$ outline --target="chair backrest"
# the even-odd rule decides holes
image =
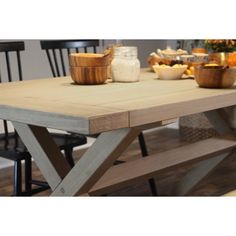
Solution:
[[[4,81],[5,82],[12,82],[14,76],[14,81],[17,80],[22,81],[23,78],[22,75],[21,57],[20,52],[25,50],[25,46],[23,41],[11,42],[1,42],[0,40],[0,54],[1,58],[0,63],[0,83]],[[5,119],[3,122],[4,134],[5,144],[7,147],[8,143],[8,129],[7,122]],[[17,147],[17,135],[15,131],[15,144]],[[15,71],[15,66],[13,69],[13,64],[17,64],[17,68]]]
[[[0,42],[0,54],[6,54],[2,57],[5,57],[5,62],[7,74],[7,81],[10,82],[12,81],[12,75],[11,60],[10,55],[11,53],[13,57],[15,53],[17,63],[18,71],[18,78],[21,82],[22,78],[22,70],[21,61],[20,52],[25,50],[24,42],[23,41],[20,41],[16,42]],[[1,73],[1,67],[0,70],[0,82],[2,82]],[[1,61],[1,63],[4,63],[2,60]]]
[[[45,50],[47,55],[48,60],[53,77],[56,77],[65,76],[69,74],[68,67],[68,57],[70,53],[75,52],[91,52],[95,53],[97,52],[97,48],[99,45],[99,40],[42,40],[40,41],[41,47],[41,49]]]

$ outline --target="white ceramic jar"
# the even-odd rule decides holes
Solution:
[[[114,58],[112,61],[111,66],[112,76],[112,80],[115,82],[135,82],[139,81],[140,69],[140,62],[137,57],[137,47],[116,47],[114,51]]]

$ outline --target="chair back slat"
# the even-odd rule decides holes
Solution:
[[[50,67],[53,77],[67,76],[68,66],[68,58],[71,53],[74,52],[78,53],[82,48],[85,53],[87,53],[89,48],[92,52],[96,53],[96,49],[99,45],[99,40],[42,40],[40,41],[41,47],[41,49],[45,50],[47,55]],[[67,57],[66,55],[62,52],[66,50]],[[49,52],[52,52],[52,56],[51,56]]]
[[[47,48],[46,51],[46,52],[50,67],[51,71],[52,71],[53,77],[56,77],[56,72],[55,72],[51,57],[50,52]]]
[[[18,68],[19,80],[22,81],[23,79],[22,72],[21,59],[20,55],[20,51],[17,50],[16,52],[17,56],[17,62]]]
[[[59,69],[58,62],[55,49],[52,50],[53,56],[53,58],[55,65],[57,76],[61,76],[60,75]]]
[[[71,53],[71,49],[69,48],[67,48],[67,52],[68,58]]]
[[[4,145],[6,149],[9,143],[8,138],[8,128],[7,121],[5,120],[3,120],[4,134],[5,145]]]
[[[63,72],[63,76],[66,76],[65,62],[64,61],[62,49],[59,49],[61,63],[62,71]]]
[[[12,82],[11,70],[9,58],[9,53],[7,52],[9,51],[5,52],[5,56],[7,68],[8,80],[10,82]]]
[[[97,48],[95,46],[93,47],[94,53],[97,53]]]

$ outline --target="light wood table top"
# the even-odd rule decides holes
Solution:
[[[229,89],[209,89],[199,88],[194,80],[189,79],[166,81],[158,80],[155,73],[142,70],[140,82],[132,83],[113,83],[110,81],[103,85],[86,86],[74,85],[70,77],[42,79],[28,81],[7,83],[0,85],[0,118],[25,123],[87,134],[99,133],[105,131],[129,127],[133,127],[175,118],[187,115],[234,105],[236,104],[236,86]]]
[[[185,195],[203,178],[223,160],[231,155],[236,146],[235,135],[222,114],[225,107],[236,105],[236,87],[228,89],[207,89],[199,88],[194,80],[163,81],[156,79],[156,74],[142,70],[140,83],[113,83],[109,80],[105,85],[89,86],[73,85],[70,77],[41,79],[29,81],[0,84],[0,119],[10,120],[53,191],[52,196],[71,196],[94,192],[102,194],[102,191],[108,191],[129,184],[149,179],[169,168],[173,168],[186,162],[199,162],[174,186],[173,193],[180,195]],[[207,117],[221,136],[198,142],[177,150],[173,150],[162,155],[154,154],[145,158],[115,166],[113,164],[121,154],[140,133],[144,129],[165,124],[169,121],[179,117],[200,112],[204,112]],[[87,134],[100,133],[95,142],[83,155],[73,168],[68,164],[47,129],[52,128]]]

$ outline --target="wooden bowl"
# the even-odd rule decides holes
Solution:
[[[105,54],[87,53],[71,53],[69,56],[69,62],[70,66],[76,66],[93,67],[106,66],[110,64],[111,63],[110,56],[111,58],[110,54]]]
[[[102,84],[107,80],[108,76],[108,68],[111,62],[111,58],[109,54],[83,53],[72,53],[69,57],[70,70],[72,79],[76,84],[91,85]]]
[[[199,67],[195,67],[194,73],[195,81],[198,83],[199,87],[210,88],[228,88],[232,86],[234,84],[236,76],[236,68],[224,68],[223,66],[207,67],[201,66],[197,66]]]
[[[70,70],[72,79],[76,84],[87,85],[94,85],[101,84],[105,83],[108,77],[108,66],[88,67],[70,66]]]

